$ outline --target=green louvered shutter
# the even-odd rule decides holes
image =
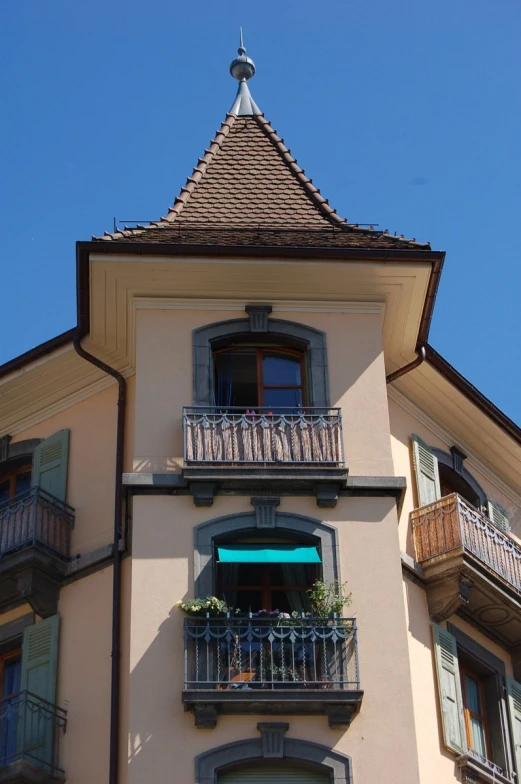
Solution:
[[[521,781],[521,684],[512,678],[507,676],[506,680],[507,684],[508,706],[512,736],[514,763],[517,776],[517,782]]]
[[[498,504],[489,500],[487,505],[488,507],[488,516],[493,524],[504,533],[508,533],[510,529],[507,512]]]
[[[413,457],[418,495],[418,501],[420,506],[424,506],[438,500],[441,496],[438,468],[438,462],[430,447],[417,435],[413,433],[412,437],[413,447]]]
[[[432,624],[434,639],[436,668],[442,719],[444,743],[447,748],[459,754],[467,752],[467,742],[463,710],[463,706],[456,640],[451,634],[436,624]]]
[[[39,444],[34,451],[32,476],[31,483],[33,487],[38,486],[62,501],[66,501],[67,472],[70,430],[60,430]]]
[[[329,784],[330,780],[330,776],[299,768],[282,766],[261,768],[263,767],[258,765],[253,768],[245,768],[234,770],[228,773],[224,773],[219,775],[217,780],[219,784]]]
[[[52,766],[54,733],[53,716],[49,706],[38,702],[38,697],[55,704],[59,631],[59,616],[55,615],[25,629],[23,638],[21,678],[21,690],[29,692],[27,699],[27,706],[19,721],[18,742],[24,757],[46,769]],[[40,703],[41,709],[37,710]]]

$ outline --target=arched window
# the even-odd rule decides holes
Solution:
[[[249,530],[240,533],[217,538],[214,543],[216,586],[217,596],[224,599],[229,607],[255,613],[261,610],[290,613],[295,612],[307,612],[311,610],[308,593],[314,582],[322,576],[319,539],[282,532],[276,536],[262,536]]]

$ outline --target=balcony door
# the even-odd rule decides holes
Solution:
[[[299,408],[306,405],[304,385],[303,354],[295,350],[246,346],[242,347],[227,348],[214,352],[214,380],[215,400],[216,406],[251,408],[263,407],[272,408]]]
[[[19,700],[16,696],[20,690],[21,668],[21,649],[15,649],[0,656],[0,766],[7,765],[14,761],[17,749],[17,721],[19,709]]]

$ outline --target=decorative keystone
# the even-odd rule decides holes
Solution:
[[[5,435],[0,438],[0,462],[6,461],[8,457],[9,447],[9,443],[12,437],[11,435]]]
[[[276,497],[255,497],[251,499],[251,503],[254,507],[255,511],[256,524],[257,528],[267,529],[276,527],[276,509],[280,503],[280,498]]]
[[[245,311],[248,313],[250,321],[250,332],[265,333],[268,331],[268,318],[272,311],[272,305],[265,305],[249,304],[245,306]]]
[[[463,470],[463,465],[464,461],[468,456],[463,452],[456,446],[452,446],[450,449],[452,455],[453,461],[453,468],[457,473],[462,474]]]
[[[284,754],[284,736],[289,728],[289,723],[278,722],[266,723],[261,722],[256,725],[261,734],[263,758],[283,758]]]

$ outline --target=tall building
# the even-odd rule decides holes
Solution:
[[[519,541],[521,430],[426,343],[444,256],[425,244],[345,222],[328,204],[258,108],[248,88],[255,69],[242,44],[230,72],[239,83],[235,102],[165,217],[149,225],[127,228],[77,245],[78,326],[0,367],[0,782],[95,784],[189,783],[416,784],[511,782],[521,777],[521,548]]]

